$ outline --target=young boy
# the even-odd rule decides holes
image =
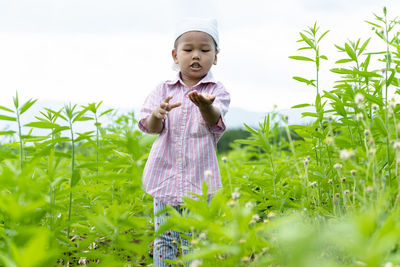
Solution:
[[[146,98],[139,117],[139,128],[146,133],[155,133],[159,135],[153,145],[143,173],[143,183],[145,191],[154,197],[155,231],[159,228],[168,213],[156,216],[168,204],[181,212],[182,197],[194,197],[190,192],[202,194],[201,190],[204,179],[207,183],[210,196],[222,186],[220,176],[216,154],[216,143],[226,129],[223,118],[229,108],[230,96],[223,85],[219,82],[215,81],[210,71],[211,67],[217,63],[217,55],[219,51],[219,40],[216,20],[191,18],[184,20],[177,24],[177,28],[172,56],[175,64],[179,67],[179,72],[176,78],[162,83]],[[179,232],[169,231],[154,240],[154,266],[167,266],[163,259],[175,259]],[[182,245],[187,245],[187,240],[181,239]]]

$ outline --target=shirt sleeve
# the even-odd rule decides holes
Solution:
[[[216,97],[213,103],[214,106],[219,109],[221,115],[217,123],[209,127],[209,128],[211,132],[220,136],[226,130],[226,126],[224,120],[225,115],[228,111],[230,102],[230,95],[223,85],[222,84],[218,82],[216,88],[213,93]]]
[[[141,131],[145,133],[149,133],[149,131],[146,125],[146,121],[148,117],[152,114],[153,110],[158,106],[159,106],[163,99],[163,94],[162,92],[163,84],[160,84],[149,94],[145,100],[143,105],[139,113],[139,119],[138,126]],[[163,121],[163,131],[165,123],[163,119]]]

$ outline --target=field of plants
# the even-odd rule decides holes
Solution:
[[[300,33],[298,55],[290,56],[301,67],[305,64],[316,66],[313,77],[293,77],[302,86],[307,86],[315,90],[315,102],[311,104],[300,104],[292,108],[312,106],[315,111],[302,114],[315,118],[314,122],[307,125],[287,125],[287,119],[272,111],[257,128],[245,127],[251,136],[231,143],[229,151],[218,156],[224,187],[209,201],[200,195],[198,200],[186,199],[186,206],[191,212],[180,215],[173,209],[169,210],[172,215],[160,230],[193,231],[193,236],[189,237],[191,253],[183,257],[181,252],[171,265],[180,266],[190,260],[190,266],[332,266],[400,266],[400,107],[395,98],[400,92],[400,20],[387,17],[386,8],[367,22],[366,27],[372,27],[373,38],[385,45],[384,51],[369,51],[369,40],[355,39],[335,46],[342,57],[331,71],[337,75],[335,85],[329,90],[320,89],[319,68],[329,58],[323,54],[323,40],[328,31],[322,31],[316,23]],[[139,130],[133,113],[120,115],[112,110],[104,110],[101,103],[91,103],[85,106],[66,105],[58,110],[46,108],[36,115],[36,120],[25,124],[21,120],[35,103],[33,99],[21,104],[17,94],[9,107],[0,106],[0,119],[9,122],[11,128],[0,131],[0,266],[148,266],[152,264],[152,243],[154,236],[152,198],[141,189],[141,174],[155,136],[142,134]],[[76,130],[81,123],[90,123],[92,130],[83,133]],[[113,122],[105,126],[105,117]],[[204,183],[203,193],[208,189]]]

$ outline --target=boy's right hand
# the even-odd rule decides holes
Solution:
[[[160,106],[156,108],[153,112],[153,114],[156,118],[161,119],[165,119],[168,112],[174,108],[178,107],[182,104],[180,102],[174,103],[169,103],[169,102],[172,98],[172,96],[168,96],[163,102],[161,102]]]

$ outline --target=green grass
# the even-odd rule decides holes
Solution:
[[[172,217],[160,228],[195,233],[189,238],[193,253],[170,262],[179,266],[189,259],[196,266],[307,266],[383,266],[390,263],[400,264],[399,249],[400,235],[399,218],[400,180],[400,142],[399,138],[400,106],[389,97],[399,95],[400,51],[399,20],[388,18],[386,9],[367,24],[373,27],[375,38],[385,45],[385,51],[368,51],[369,40],[352,40],[336,46],[342,57],[331,71],[338,77],[332,90],[322,90],[319,85],[320,67],[328,57],[321,54],[324,38],[328,31],[321,31],[316,23],[300,33],[299,55],[289,57],[301,64],[312,64],[315,68],[315,77],[292,77],[302,84],[316,89],[315,101],[293,107],[313,106],[315,111],[302,114],[315,119],[309,125],[288,125],[286,119],[273,112],[256,128],[246,127],[248,138],[234,141],[219,157],[224,188],[218,192],[210,202],[201,196],[199,200],[185,199],[190,212],[180,215],[171,208]],[[142,190],[141,174],[155,136],[141,134],[133,113],[119,115],[111,110],[103,110],[100,102],[80,107],[69,104],[58,110],[45,109],[35,116],[37,120],[21,126],[21,117],[37,101],[32,99],[20,106],[16,95],[13,108],[0,107],[0,119],[14,124],[18,131],[1,131],[0,160],[0,266],[61,266],[84,264],[91,266],[145,266],[152,263],[152,241],[158,233],[154,233],[152,199]],[[76,132],[77,125],[83,121],[94,122],[90,132]],[[31,129],[39,128],[48,133],[41,136],[33,136]],[[102,118],[107,115],[114,123],[102,126]],[[30,132],[26,135],[22,134],[24,128]],[[308,49],[312,56],[303,55]]]

